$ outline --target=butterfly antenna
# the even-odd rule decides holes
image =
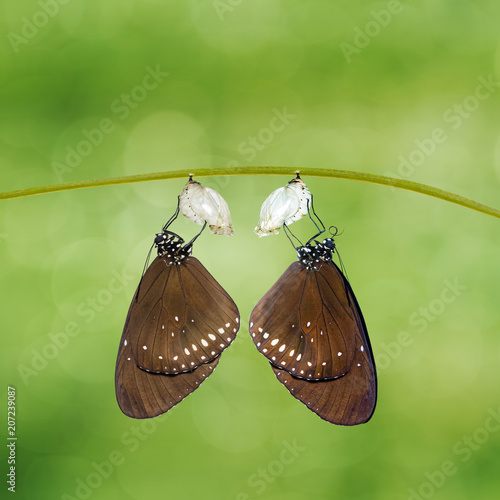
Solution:
[[[328,228],[330,229],[328,229],[331,236],[331,238],[334,238],[336,236],[340,236],[343,232],[344,231],[340,232],[339,233],[339,229],[335,226],[333,225]],[[334,230],[331,229],[333,228]]]

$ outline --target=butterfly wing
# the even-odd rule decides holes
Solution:
[[[150,372],[174,374],[190,371],[197,367],[214,359],[233,341],[239,328],[239,312],[233,300],[203,266],[199,260],[191,256],[176,265],[171,258],[164,256],[156,258],[146,272],[134,300],[131,305],[130,320],[126,326],[127,334],[131,340],[133,356],[139,367]]]
[[[124,334],[121,339],[115,374],[115,385],[116,397],[120,408],[125,415],[138,419],[151,418],[165,413],[200,386],[203,381],[212,373],[220,360],[220,356],[209,363],[204,364],[192,371],[175,375],[156,373],[150,373],[138,367],[134,359],[128,337]]]
[[[294,262],[253,310],[250,322],[252,337],[258,349],[270,358],[271,366],[276,376],[292,395],[325,420],[340,425],[355,425],[367,422],[374,412],[377,396],[377,381],[375,364],[365,322],[358,303],[350,285],[337,266],[332,262],[322,263],[319,270],[308,270],[298,262]],[[279,355],[287,352],[286,346],[280,353],[280,341],[272,345],[272,340],[280,337],[292,347],[294,363],[283,362]],[[315,368],[315,372],[295,363],[304,359]],[[293,324],[298,320],[302,328],[302,333],[295,332]],[[311,316],[317,318],[315,326],[307,325]],[[336,357],[344,359],[344,364],[332,362]],[[302,345],[298,340],[302,334],[307,340]],[[329,354],[332,364],[323,365]],[[337,370],[338,375],[333,377],[333,368]]]
[[[239,312],[231,298],[196,258],[189,257],[177,264],[168,256],[155,258],[143,277],[129,309],[120,344],[115,373],[115,385],[117,401],[124,414],[134,418],[150,418],[166,412],[192,392],[213,372],[220,359],[220,354],[234,339],[239,328]]]
[[[297,377],[309,380],[320,380],[336,378],[346,374],[352,366],[355,352],[354,332],[360,330],[345,291],[343,274],[336,267],[323,262],[319,271],[308,269],[299,262],[294,262],[289,267],[259,302],[252,312],[250,319],[250,333],[258,350],[268,358],[274,365],[287,371]]]

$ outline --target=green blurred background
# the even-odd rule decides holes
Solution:
[[[125,316],[154,235],[171,214],[185,179],[79,190],[0,202],[0,242],[2,294],[2,412],[6,412],[7,384],[17,388],[17,499],[277,499],[445,499],[494,498],[499,491],[500,423],[499,262],[500,222],[494,218],[414,193],[354,182],[303,177],[315,196],[316,211],[327,225],[334,224],[344,231],[336,241],[367,322],[379,373],[379,403],[370,423],[353,428],[336,427],[321,420],[288,394],[250,340],[247,325],[252,308],[296,256],[284,235],[260,239],[253,234],[263,199],[294,176],[198,178],[220,192],[230,204],[236,235],[230,239],[203,233],[194,252],[240,306],[242,330],[209,381],[163,418],[137,422],[122,415],[114,398],[115,359]],[[130,0],[48,0],[19,2],[2,0],[0,4],[0,179],[2,191],[55,183],[184,168],[266,165],[336,168],[397,176],[443,188],[499,208],[500,154],[500,5],[496,0],[361,1],[237,0],[207,1]],[[180,219],[174,228],[188,239],[198,227]],[[311,225],[306,220],[293,226],[300,237],[311,235]],[[5,443],[2,471],[8,471]]]

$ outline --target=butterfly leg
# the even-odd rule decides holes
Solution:
[[[171,217],[163,227],[162,231],[165,232],[166,232],[169,226],[177,219],[179,212],[179,203],[180,197],[178,197],[178,201],[176,209],[174,213]]]
[[[307,245],[316,238],[320,235],[325,232],[325,227],[323,223],[319,217],[316,213],[314,209],[313,202],[313,195],[311,195],[311,199],[310,204],[308,200],[308,213],[309,217],[316,227],[318,231],[319,232],[312,237],[311,237],[306,244]],[[317,224],[312,215],[312,213],[317,220],[319,222],[320,226]]]

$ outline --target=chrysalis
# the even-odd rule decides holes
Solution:
[[[289,182],[286,186],[277,189],[271,193],[262,205],[260,213],[259,225],[255,228],[255,233],[261,237],[278,233],[283,224],[289,225],[308,215],[308,211],[311,203],[311,194],[297,172],[297,177]]]
[[[189,180],[184,187],[179,197],[179,209],[184,216],[193,222],[201,226],[207,222],[213,234],[232,236],[234,233],[234,229],[232,225],[230,213],[227,203],[218,192],[209,187],[203,187],[199,182],[193,181],[191,175]]]

